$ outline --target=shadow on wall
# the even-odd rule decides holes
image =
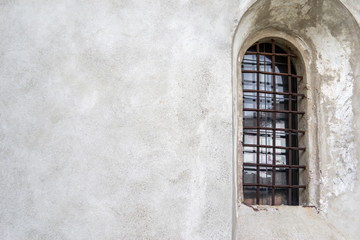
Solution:
[[[345,6],[338,0],[299,0],[295,1],[267,0],[259,0],[254,3],[243,15],[235,32],[233,43],[233,73],[234,99],[241,99],[233,103],[235,130],[234,147],[238,155],[234,158],[234,193],[235,211],[234,224],[234,239],[260,239],[265,236],[269,239],[354,239],[359,232],[360,219],[356,218],[360,213],[360,208],[356,204],[360,199],[360,188],[355,176],[359,175],[358,161],[360,154],[356,147],[359,143],[357,136],[359,123],[360,95],[359,82],[360,62],[360,47],[357,42],[360,37],[359,24]],[[321,211],[318,215],[315,210],[301,207],[283,207],[277,208],[265,207],[266,211],[253,211],[246,206],[241,204],[242,196],[241,187],[242,157],[241,151],[242,127],[241,74],[239,74],[241,59],[245,51],[256,41],[266,37],[272,37],[286,40],[298,50],[304,61],[307,87],[307,153],[306,157],[308,185],[307,194],[304,204],[315,206]],[[260,223],[263,230],[257,231]]]

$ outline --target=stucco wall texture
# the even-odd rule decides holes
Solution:
[[[230,239],[232,226],[232,144],[231,47],[238,3],[234,1],[211,2],[207,1],[43,1],[0,1],[0,74],[1,78],[0,191],[0,239]]]
[[[245,206],[237,207],[234,161],[234,132],[233,115],[234,93],[232,62],[233,37],[242,16],[255,1],[250,0],[196,1],[185,0],[173,1],[127,1],[103,0],[91,1],[1,0],[0,6],[0,239],[8,240],[37,239],[150,239],[257,239],[258,224],[288,224],[295,220],[308,223],[310,229],[290,228],[283,239],[305,239],[322,231],[324,236],[337,236],[350,240],[360,232],[350,224],[359,222],[353,214],[359,213],[360,188],[358,179],[359,171],[357,167],[359,155],[354,149],[357,143],[359,115],[349,113],[355,128],[345,127],[350,130],[352,147],[350,160],[346,162],[353,173],[345,185],[350,188],[333,188],[330,184],[324,191],[341,190],[327,197],[326,211],[300,208],[255,211]],[[356,0],[343,0],[343,4],[350,9],[354,19],[360,19],[360,2]],[[346,93],[349,100],[343,104],[353,106],[351,112],[359,106],[360,96],[352,97],[351,91]],[[359,90],[357,72],[352,72],[351,89],[355,94]],[[272,239],[281,239],[269,229],[264,229]],[[339,174],[331,169],[329,178]],[[325,111],[339,111],[336,106]],[[327,163],[334,164],[334,157]],[[334,120],[328,114],[323,117]],[[290,234],[295,229],[298,235]],[[294,213],[296,218],[288,219]]]

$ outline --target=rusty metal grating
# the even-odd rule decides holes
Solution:
[[[298,136],[306,132],[298,129],[298,118],[306,113],[298,110],[298,98],[303,98],[304,94],[298,92],[298,83],[303,77],[296,74],[296,70],[290,59],[296,56],[281,49],[272,39],[271,43],[257,43],[248,49],[244,56],[242,63],[243,109],[243,179],[244,203],[248,204],[285,205],[299,205],[299,189],[304,189],[306,185],[299,185],[299,170],[305,169],[305,165],[299,165],[299,151],[304,151],[305,147],[299,147]]]

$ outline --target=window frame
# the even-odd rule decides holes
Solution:
[[[289,54],[292,56],[297,55],[295,66],[296,66],[298,75],[305,72],[305,69],[301,55],[295,53],[299,53],[297,49],[285,39],[271,36],[272,37],[259,38],[255,41],[248,40],[248,47],[244,46],[242,47],[243,51],[239,51],[237,72],[238,72],[237,76],[240,81],[238,81],[238,102],[239,108],[238,112],[240,117],[238,123],[239,128],[238,132],[237,137],[239,143],[237,148],[238,160],[238,175],[237,179],[238,183],[238,198],[240,202],[244,202],[243,187],[243,162],[244,160],[242,155],[243,147],[242,140],[243,136],[242,121],[243,114],[242,97],[242,91],[241,62],[246,50],[254,44],[254,42],[269,42],[276,39],[276,45],[284,49],[290,49]],[[313,202],[313,197],[309,196],[308,185],[308,175],[307,171],[303,171],[300,177],[299,181],[299,185],[300,185],[307,190],[303,191],[299,197],[299,205],[308,205],[308,203]],[[304,100],[301,105],[302,105],[303,109],[307,109],[306,93],[308,89],[309,90],[304,77],[299,86],[305,89],[302,95]],[[299,165],[303,168],[307,168],[307,160],[308,152],[301,153]],[[305,117],[298,123],[302,126],[298,129],[302,128],[307,129],[307,122],[309,118]],[[309,141],[308,136],[301,138],[303,139],[299,139],[299,143],[305,144],[306,147]],[[292,50],[296,50],[294,54]],[[310,192],[313,193],[314,191]]]

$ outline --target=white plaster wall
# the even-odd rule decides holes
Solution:
[[[109,0],[85,1],[0,0],[0,194],[0,239],[8,240],[35,239],[231,239],[232,224],[232,135],[231,50],[233,31],[237,23],[238,1],[113,1]]]
[[[329,157],[321,162],[322,178],[320,213],[312,208],[265,208],[255,211],[243,205],[236,209],[237,190],[233,180],[238,176],[232,162],[238,148],[233,148],[233,135],[237,122],[232,123],[232,104],[237,102],[233,97],[237,90],[232,81],[236,68],[232,63],[232,46],[232,37],[240,20],[255,0],[199,1],[184,0],[178,1],[114,1],[110,0],[88,1],[2,0],[0,4],[0,233],[0,239],[220,239],[231,239],[232,231],[241,239],[279,238],[290,239],[355,239],[359,236],[360,192],[358,159],[359,155],[360,97],[358,60],[360,55],[357,44],[342,36],[336,25],[346,25],[347,15],[324,21],[333,23],[331,29],[322,28],[322,24],[304,27],[272,15],[280,23],[279,28],[286,26],[311,41],[313,60],[310,73],[321,73],[319,79],[331,79],[319,86],[316,99],[323,104],[318,110],[325,114],[320,118],[322,129],[332,133],[331,138],[325,134],[321,136],[323,153]],[[360,0],[341,0],[358,22],[360,18]],[[256,19],[248,18],[239,33],[244,40]],[[341,50],[334,54],[326,51],[327,46],[335,46]],[[309,8],[303,7],[298,13],[306,19]],[[318,1],[301,0],[298,4],[314,4]],[[338,63],[331,62],[332,56],[341,57]],[[340,135],[342,128],[350,130],[350,134]],[[328,43],[315,35],[320,34],[327,37]],[[329,55],[317,55],[319,46],[326,48],[319,52]],[[260,223],[264,231],[257,231]],[[288,3],[289,12],[293,11]]]

